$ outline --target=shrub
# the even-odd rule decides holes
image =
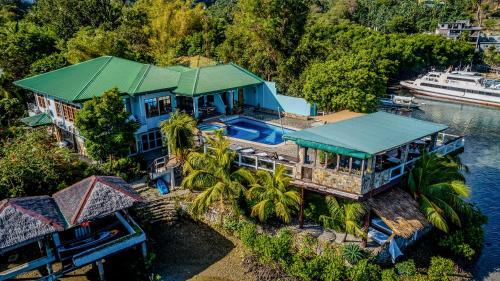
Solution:
[[[396,271],[399,275],[403,276],[408,277],[414,276],[417,272],[415,264],[413,260],[411,259],[397,264],[395,265]]]
[[[326,249],[320,256],[326,261],[326,265],[324,266],[322,271],[320,280],[331,281],[337,280],[341,280],[345,279],[346,272],[346,268],[342,257],[339,253],[331,249]]]
[[[349,244],[344,245],[342,249],[342,255],[346,261],[347,260],[351,265],[355,264],[365,257],[365,255],[363,251],[359,245],[351,243],[347,243]]]
[[[238,232],[237,233],[243,244],[245,246],[251,250],[253,250],[255,245],[257,235],[258,235],[256,228],[256,225],[251,223],[245,222],[240,227]]]
[[[440,257],[432,257],[430,266],[428,270],[428,275],[430,280],[441,281],[445,281],[449,280],[449,276],[453,274],[454,272],[454,264],[452,260]]]
[[[241,228],[242,227],[242,223],[239,220],[232,217],[227,217],[229,218],[225,218],[223,222],[223,228],[229,231],[234,234],[238,232]]]
[[[386,269],[382,271],[381,276],[381,281],[397,281],[399,278],[397,274],[395,272],[393,268],[389,268],[391,269]]]
[[[121,158],[116,160],[108,161],[100,165],[99,169],[101,170],[103,174],[117,176],[121,177],[127,181],[132,180],[140,176],[141,172],[140,171],[140,165],[131,158]]]
[[[378,265],[370,263],[367,259],[363,259],[356,264],[350,268],[348,270],[348,276],[349,280],[354,281],[359,281],[380,280],[380,273],[381,269]]]
[[[255,251],[261,255],[261,259],[265,262],[276,261],[282,264],[286,264],[287,260],[291,255],[292,237],[291,233],[287,230],[281,229],[278,234],[274,236],[270,236],[263,234],[258,234],[255,244]]]

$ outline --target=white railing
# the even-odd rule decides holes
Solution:
[[[239,166],[248,167],[257,170],[262,170],[274,173],[278,165],[286,166],[287,170],[286,175],[293,177],[294,175],[294,170],[295,166],[292,164],[288,164],[265,157],[252,154],[247,154],[239,152],[235,152],[237,153],[237,159],[233,162]],[[207,153],[208,150],[214,149],[206,145],[204,147],[204,153]]]
[[[448,143],[437,147],[431,153],[436,153],[444,156],[451,153],[456,151],[459,149],[464,147],[465,141],[464,137],[459,137],[459,136],[441,133],[441,138],[442,136],[441,143],[448,137],[456,139]],[[389,168],[389,175],[388,179],[382,182],[374,188],[378,188],[390,182],[403,176],[406,170],[414,164],[420,157],[416,157],[412,159],[394,167]],[[385,170],[378,173],[383,173],[388,170]],[[439,141],[439,135],[438,138]]]

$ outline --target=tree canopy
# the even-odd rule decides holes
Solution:
[[[86,140],[85,144],[88,154],[96,160],[103,161],[110,158],[126,156],[129,153],[130,145],[135,142],[134,137],[134,133],[137,129],[137,124],[133,121],[129,120],[129,114],[125,110],[123,102],[119,94],[118,89],[114,88],[105,92],[101,97],[96,97],[84,103],[82,108],[76,115],[75,124],[79,132]]]

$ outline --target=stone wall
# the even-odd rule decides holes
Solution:
[[[360,175],[349,174],[336,171],[328,169],[323,169],[315,168],[313,171],[312,182],[321,185],[356,194],[362,194],[361,191],[362,186],[361,179]]]

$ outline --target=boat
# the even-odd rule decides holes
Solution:
[[[382,107],[397,108],[419,109],[419,104],[413,100],[416,98],[412,97],[395,95],[389,95],[391,96],[385,98],[381,98],[380,101]]]
[[[117,230],[111,230],[109,231],[103,231],[99,232],[92,236],[81,240],[76,239],[60,246],[59,246],[58,250],[60,253],[78,250],[85,249],[103,242],[109,240],[115,236],[120,232]]]
[[[489,106],[500,107],[500,81],[484,79],[479,73],[467,71],[454,71],[440,72],[432,71],[413,81],[401,81],[400,84],[404,87],[410,89],[416,96],[426,96],[439,99],[443,99]]]

